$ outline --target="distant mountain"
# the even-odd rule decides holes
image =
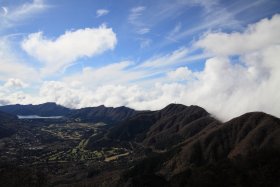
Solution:
[[[31,105],[18,105],[20,104],[12,105],[0,106],[0,111],[1,111],[15,115],[29,115],[48,116],[66,116],[72,110],[70,109],[57,104],[55,103],[50,102],[42,104],[36,105],[29,104]]]
[[[117,123],[121,121],[123,121],[137,113],[138,112],[134,110],[123,106],[114,108],[112,107],[106,107],[103,105],[96,107],[91,107],[73,110],[66,116],[71,119],[75,119],[82,122],[103,122],[109,124]]]
[[[103,122],[109,124],[114,124],[127,119],[127,118],[131,117],[137,113],[137,111],[123,106],[114,108],[112,107],[106,107],[103,105],[96,107],[90,107],[78,109],[70,109],[52,102],[47,103],[36,105],[18,105],[20,104],[12,105],[0,106],[0,111],[2,111],[14,115],[36,115],[45,117],[52,116],[63,116],[69,119],[81,122],[93,122],[91,123],[99,122]]]

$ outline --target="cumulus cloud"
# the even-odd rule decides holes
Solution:
[[[109,10],[105,9],[98,9],[96,12],[96,17],[99,17],[104,16],[108,14],[109,14]]]
[[[280,67],[277,59],[279,59],[280,46],[276,45],[252,54],[244,55],[244,60],[242,64],[234,64],[227,58],[217,58],[219,57],[212,58],[206,61],[206,65],[204,70],[195,75],[196,76],[196,80],[188,84],[187,89],[181,102],[196,104],[205,107],[210,112],[218,116],[223,120],[227,120],[231,118],[242,114],[246,112],[255,111],[262,111],[270,113],[277,116],[280,116],[279,111],[280,103],[278,102],[280,98],[278,94],[276,94],[280,84],[280,77],[279,75]]]
[[[244,32],[226,33],[218,33],[222,36],[227,35],[226,39],[217,37],[214,45],[206,42],[210,36],[216,35],[217,33],[207,33],[198,41],[193,45],[212,53],[212,57],[205,60],[205,67],[200,71],[192,71],[184,64],[180,67],[178,67],[181,63],[186,63],[190,56],[189,50],[185,48],[181,48],[169,54],[154,57],[145,61],[140,65],[127,61],[109,65],[99,68],[84,68],[83,72],[66,78],[60,81],[45,81],[40,90],[39,98],[43,101],[53,101],[66,106],[77,108],[89,106],[95,106],[103,104],[107,106],[119,106],[123,105],[141,110],[145,110],[149,109],[154,110],[159,109],[170,103],[182,103],[188,105],[194,104],[201,106],[222,120],[228,120],[249,111],[263,111],[275,115],[279,117],[280,99],[280,95],[277,94],[280,87],[280,49],[279,36],[273,33],[280,33],[280,28],[275,24],[280,22],[280,17],[277,15],[269,19],[262,20],[255,24],[251,24]],[[144,84],[146,79],[141,80],[141,78],[150,76],[153,71],[161,73],[165,72],[165,76],[157,79],[147,79],[154,84]],[[13,96],[13,102],[17,99],[26,102],[29,96],[18,93]],[[251,46],[252,38],[256,37],[256,32],[264,36],[263,41],[256,41],[256,45]],[[240,50],[234,46],[245,44]],[[173,67],[173,69],[166,72],[166,67]],[[235,37],[245,39],[242,42]],[[216,46],[224,47],[227,49],[220,49]],[[274,40],[270,39],[270,36],[275,36]],[[139,79],[139,82],[132,82]],[[3,98],[0,91],[0,98]],[[175,63],[178,68],[174,68]],[[236,57],[232,58],[233,53]]]
[[[4,87],[9,88],[23,88],[27,86],[27,84],[22,81],[22,80],[14,78],[10,78],[4,85]]]
[[[184,81],[191,80],[193,76],[193,72],[189,69],[187,68],[189,67],[180,67],[175,70],[168,72],[167,75],[171,80],[180,81]]]
[[[269,19],[264,19],[255,24],[249,25],[247,29],[242,33],[238,32],[230,33],[224,33],[220,32],[214,33],[210,33],[206,34],[203,38],[196,43],[196,46],[204,49],[207,51],[211,52],[216,55],[236,55],[243,54],[263,49],[272,45],[280,43],[279,31],[280,29],[280,15],[276,15]]]
[[[108,28],[104,25],[102,25],[98,28],[88,28],[65,32],[64,34],[55,39],[49,39],[44,36],[42,32],[34,33],[29,35],[22,43],[22,48],[30,55],[41,61],[44,65],[42,72],[45,75],[49,75],[63,69],[70,65],[78,59],[84,57],[91,57],[102,53],[107,50],[113,50],[117,43],[117,39],[116,35],[111,28]]]
[[[17,87],[9,87],[13,85],[8,85],[5,83],[4,85],[0,85],[0,105],[15,104],[19,103],[24,104],[28,104],[32,103],[36,104],[41,102],[41,100],[39,97],[32,95],[29,94],[22,91],[21,88]]]
[[[129,85],[114,84],[98,85],[95,89],[91,89],[87,87],[76,86],[75,84],[70,84],[65,82],[59,81],[45,81],[40,90],[40,95],[41,101],[52,101],[65,106],[72,108],[77,108],[95,106],[103,105],[110,106],[129,106],[134,107],[130,104],[139,103],[143,100],[147,100],[148,96],[143,89],[138,86],[134,85],[128,86]]]
[[[78,102],[80,106],[84,106],[91,102],[91,105],[105,104],[109,106],[117,106],[124,105],[139,109],[158,109],[172,102],[182,103],[188,105],[194,104],[199,105],[205,108],[210,112],[223,120],[227,120],[234,117],[250,111],[263,111],[274,115],[279,116],[280,98],[278,91],[280,87],[280,67],[279,62],[280,56],[280,45],[274,42],[278,40],[276,37],[270,44],[266,43],[260,47],[238,52],[239,58],[234,60],[227,55],[236,54],[236,48],[232,48],[231,52],[221,53],[212,49],[213,57],[206,60],[205,67],[202,71],[194,72],[185,67],[180,67],[168,73],[166,79],[162,79],[159,82],[148,88],[137,86],[110,85],[98,86],[93,90],[82,92],[85,95],[73,98],[80,98]],[[258,25],[260,30],[263,30],[263,36],[269,36],[271,32],[277,32],[274,30],[268,30],[261,28],[260,23],[267,22],[261,26],[266,27],[275,24],[275,19],[279,21],[279,17],[275,16],[269,20],[262,20],[254,25],[250,25],[249,28],[254,28]],[[168,56],[164,59],[173,59],[170,62],[182,61],[177,57],[186,56],[185,50],[181,50],[174,53],[175,57]],[[163,65],[167,62],[153,59],[143,64],[157,67]],[[233,33],[227,35],[230,42],[233,42],[232,37],[235,38],[236,36],[250,38],[250,34],[244,33]],[[225,44],[217,40],[217,45],[223,45]],[[167,83],[167,79],[172,79],[175,81]],[[177,82],[181,80],[189,80],[186,82]],[[200,43],[204,38],[197,42]],[[254,35],[255,31],[250,33]],[[239,43],[238,39],[235,43]],[[69,88],[73,90],[77,88]],[[212,36],[212,33],[207,34]],[[57,94],[58,96],[64,94]],[[50,88],[45,90],[51,90]],[[49,95],[55,95],[54,93]]]
[[[207,60],[203,71],[194,74],[196,79],[188,83],[184,96],[181,102],[186,103],[199,104],[222,119],[225,120],[250,111],[263,111],[280,117],[279,109],[280,105],[279,101],[280,97],[277,91],[280,87],[280,66],[279,62],[280,56],[280,38],[278,34],[280,31],[280,16],[276,15],[269,19],[264,19],[255,24],[249,25],[245,32],[239,33],[235,32],[230,34],[224,33],[208,33],[199,41],[195,45],[213,53],[214,57]],[[231,55],[237,55],[238,59],[232,60]]]

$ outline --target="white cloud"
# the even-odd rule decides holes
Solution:
[[[2,16],[5,16],[3,17],[7,16],[7,15],[9,11],[7,7],[4,6],[0,8],[2,8]]]
[[[71,108],[78,107],[80,103],[79,103],[83,96],[87,95],[85,91],[82,89],[71,89],[70,85],[68,85],[62,82],[56,81],[47,81],[43,83],[40,89],[40,92],[39,97],[46,101],[53,101],[63,105]]]
[[[186,1],[186,2],[192,5],[197,5],[201,6],[208,12],[209,12],[215,8],[219,3],[218,4],[218,0],[190,0]]]
[[[39,12],[47,8],[48,7],[44,2],[44,0],[34,0],[31,2],[29,2],[17,7],[11,12],[10,13],[10,19],[16,20],[17,19],[22,19],[23,17],[30,16],[35,13]]]
[[[96,88],[97,86],[109,84],[126,84],[130,81],[132,81],[139,78],[144,75],[140,71],[136,71],[128,70],[129,66],[132,66],[134,63],[130,61],[122,61],[122,62],[110,64],[106,66],[98,68],[85,67],[81,73],[78,73],[64,78],[64,81],[68,83],[73,82],[75,81],[78,85],[92,88]]]
[[[145,38],[141,38],[140,41],[141,41],[140,46],[141,48],[145,48],[150,46],[152,42],[152,40]]]
[[[23,80],[12,78],[10,78],[4,85],[4,87],[9,88],[23,88],[27,86],[27,84],[22,81]]]
[[[206,60],[204,70],[194,72],[186,67],[186,62],[190,59],[194,60],[203,57],[205,58],[204,54],[197,54],[189,57],[192,53],[186,48],[180,48],[172,53],[155,56],[139,64],[128,61],[124,61],[99,68],[86,68],[79,74],[69,76],[60,81],[47,81],[41,86],[39,95],[37,98],[18,92],[13,95],[6,94],[7,98],[0,90],[0,101],[23,102],[31,101],[35,102],[42,101],[53,101],[66,106],[78,108],[89,106],[95,106],[103,104],[107,106],[118,106],[125,105],[136,109],[151,110],[159,109],[172,102],[182,103],[188,105],[194,104],[203,107],[211,113],[223,120],[227,120],[247,112],[254,111],[263,111],[275,115],[279,117],[280,97],[278,93],[280,86],[280,51],[279,36],[274,33],[280,33],[280,29],[276,23],[280,21],[279,15],[272,18],[263,20],[255,24],[251,24],[244,32],[227,34],[227,42],[231,43],[229,48],[223,39],[218,38],[213,46],[208,43],[203,43],[207,38],[213,35],[213,33],[206,33],[195,45],[212,53],[212,57]],[[159,73],[163,73],[167,76],[156,79],[145,79],[148,77]],[[263,41],[258,41],[257,32],[261,39],[264,35]],[[251,47],[252,40],[256,40],[255,46]],[[240,50],[233,46],[239,45],[243,46]],[[224,47],[225,45],[226,50],[222,49],[218,50],[217,46]],[[239,55],[233,59],[229,56],[233,54]],[[150,84],[145,84],[145,81],[150,81]],[[241,41],[235,37],[245,39]],[[274,41],[269,37],[274,36]],[[219,34],[224,35],[221,31]],[[198,45],[202,43],[206,45]]]
[[[136,32],[141,35],[145,34],[150,32],[150,29],[148,28],[139,28]]]
[[[255,24],[249,25],[247,29],[242,33],[236,32],[228,34],[229,33],[224,33],[220,32],[216,33],[210,33],[204,36],[201,40],[196,43],[196,46],[204,49],[216,55],[235,55],[242,54],[262,49],[274,44],[279,44],[280,42],[279,32],[280,28],[280,15],[276,15],[269,19],[264,19]]]
[[[280,16],[276,15],[269,19],[264,19],[255,24],[251,24],[243,33],[233,33],[231,34],[219,33],[219,35],[210,33],[206,34],[196,45],[212,52],[215,57],[207,60],[203,71],[194,74],[197,80],[188,83],[187,90],[184,94],[184,99],[180,102],[199,105],[204,107],[209,111],[224,120],[237,116],[250,111],[262,111],[270,113],[279,117],[280,97],[277,90],[280,88],[280,66],[279,62],[280,56],[280,50],[279,35],[280,29],[279,25],[280,21]],[[239,55],[239,60],[231,61],[227,55]],[[214,35],[216,40],[210,40],[215,43],[210,43],[209,38],[213,39]]]
[[[22,43],[22,48],[30,55],[42,62],[45,66],[42,71],[44,75],[48,75],[56,72],[68,66],[74,62],[78,59],[84,57],[91,57],[102,53],[107,50],[113,50],[117,43],[117,39],[116,35],[111,28],[108,28],[104,25],[102,25],[98,28],[88,28],[65,32],[64,34],[55,39],[49,39],[43,36],[43,33],[41,32],[30,34]]]
[[[178,81],[185,81],[193,79],[193,72],[189,69],[186,67],[180,67],[176,69],[176,70],[168,72],[167,75],[171,80]]]
[[[139,19],[138,21],[139,18],[143,13],[146,9],[146,7],[142,6],[137,6],[139,7],[135,7],[130,10],[130,14],[128,18],[128,21],[132,24],[136,25],[141,24],[141,25],[143,24],[139,23]]]
[[[76,102],[78,107],[99,105],[104,103],[108,106],[117,106],[124,105],[138,109],[159,109],[172,102],[182,103],[188,105],[194,104],[202,106],[211,113],[223,120],[227,120],[233,117],[252,111],[263,111],[274,115],[279,116],[280,98],[278,91],[280,87],[280,66],[279,62],[280,56],[280,45],[272,42],[256,50],[247,50],[240,55],[238,62],[235,59],[234,62],[227,57],[219,57],[220,53],[215,57],[208,59],[203,70],[198,72],[192,72],[184,66],[167,73],[167,78],[163,78],[149,87],[128,85],[124,81],[120,84],[109,84],[110,80],[104,85],[98,85],[93,89],[85,91],[79,91],[78,87],[65,88],[65,93],[58,93],[62,89],[52,88],[48,88],[44,90],[53,90],[58,94],[52,93],[48,94],[62,103],[68,103],[64,101],[66,93],[75,93],[78,95],[73,98],[80,98]],[[181,61],[181,58],[174,58],[185,56],[184,50],[181,50],[182,55],[176,55],[172,58],[167,54],[165,59],[173,59],[168,62],[174,62]],[[158,58],[162,60],[149,61],[148,64],[154,67],[160,67],[164,63],[163,58]],[[270,24],[274,24],[275,18],[268,20],[268,24],[262,25],[270,27]],[[189,81],[179,83],[176,81],[184,79]],[[264,32],[275,32],[275,30],[264,30]],[[166,82],[172,78],[176,82]],[[235,33],[227,37],[235,37]],[[265,36],[269,33],[261,33]],[[173,54],[181,54],[180,51]],[[75,90],[70,91],[66,89]],[[70,84],[62,83],[66,85]]]
[[[2,87],[0,84],[0,105],[15,104],[19,104],[17,103],[24,104],[28,104],[32,103],[34,104],[41,103],[41,101],[39,97],[28,94],[19,89],[21,89],[21,88],[14,85],[10,85],[4,84]]]
[[[130,13],[128,17],[128,22],[133,25],[134,29],[137,34],[141,35],[149,33],[151,29],[149,27],[141,18],[143,14],[146,9],[146,7],[142,6],[137,6],[139,7],[135,7],[130,10]]]
[[[31,67],[19,58],[18,58],[16,54],[14,54],[12,50],[9,42],[7,38],[0,38],[0,80],[5,81],[9,80],[11,78],[19,79],[25,81],[29,81],[33,82],[40,81],[40,77],[38,72],[33,68]]]
[[[245,64],[233,64],[226,58],[214,58],[207,60],[206,65],[204,70],[196,75],[197,80],[188,84],[188,90],[184,94],[183,103],[193,103],[205,107],[210,112],[216,115],[222,119],[226,120],[250,111],[262,111],[270,113],[277,116],[280,116],[279,112],[280,102],[279,103],[280,96],[276,94],[280,84],[280,77],[279,75],[280,67],[278,62],[280,50],[280,46],[276,45],[254,53],[255,54],[249,54],[244,56]]]
[[[74,87],[69,84],[63,82],[55,81],[46,81],[42,86],[40,90],[40,97],[44,98],[45,100],[50,101],[56,102],[62,105],[75,108],[94,106],[104,104],[108,106],[119,106],[127,104],[127,100],[132,99],[128,97],[135,97],[134,93],[136,94],[134,87],[127,87],[118,85],[114,85],[98,86],[95,90],[91,90],[87,88],[80,88]]]
[[[108,14],[109,14],[109,10],[103,9],[98,9],[96,12],[96,17],[99,17],[104,16]]]
[[[35,14],[43,11],[47,9],[49,6],[45,4],[46,3],[42,0],[33,0],[32,2],[28,2],[17,6],[15,7],[8,7],[4,6],[0,8],[2,8],[2,16],[0,13],[0,29],[3,29],[8,28],[13,26],[19,22]]]
[[[141,64],[141,67],[158,67],[171,66],[185,61],[186,58],[189,51],[187,48],[181,48],[177,50],[176,50],[171,53],[164,55],[160,56],[156,56],[152,58],[147,60]]]
[[[177,23],[175,26],[168,35],[167,38],[173,39],[173,37],[177,34],[178,34],[182,27],[182,24],[181,23]]]
[[[35,103],[34,97],[30,96],[30,95],[23,92],[22,89],[27,87],[29,83],[30,84],[36,84],[40,82],[41,78],[37,70],[33,68],[18,57],[13,51],[10,43],[8,38],[0,38],[0,82],[4,83],[0,86],[0,105],[12,103]]]
[[[271,6],[271,4],[264,0],[249,1],[237,1],[234,3],[230,3],[226,5],[222,3],[218,0],[176,0],[171,6],[169,2],[162,8],[158,11],[152,11],[157,13],[156,18],[160,17],[162,19],[168,17],[172,17],[172,15],[176,15],[180,12],[185,12],[184,8],[192,6],[198,6],[202,8],[202,11],[196,19],[200,20],[190,27],[187,25],[183,25],[182,29],[177,34],[172,37],[167,36],[165,40],[158,44],[160,47],[168,45],[175,42],[184,42],[187,37],[199,34],[208,30],[219,30],[223,29],[230,30],[239,30],[243,28],[243,25],[248,23],[248,19],[237,19],[241,14],[245,14],[249,11],[253,9],[263,10],[265,11],[258,11],[258,17],[254,17],[253,20],[263,16],[267,16],[266,10],[267,6]],[[187,23],[187,21],[184,22]]]

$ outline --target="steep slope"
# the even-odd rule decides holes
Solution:
[[[0,122],[1,124],[11,122],[17,120],[17,117],[13,115],[3,112],[0,111]]]
[[[226,181],[214,177],[215,175],[224,177],[232,182],[227,186],[249,186],[245,184],[255,184],[255,186],[262,186],[268,184],[266,179],[273,179],[274,181],[272,186],[279,185],[280,180],[274,180],[280,177],[280,173],[275,169],[280,167],[280,163],[277,161],[280,155],[280,119],[270,115],[260,112],[248,113],[224,123],[213,121],[200,131],[193,136],[184,138],[181,143],[162,153],[157,153],[154,157],[144,160],[126,173],[124,180],[128,184],[133,185],[132,181],[143,177],[143,173],[160,177],[166,181],[166,186],[206,186],[211,183],[214,186],[222,185],[211,181]],[[255,183],[248,181],[237,181],[240,180],[250,180],[255,177],[260,177],[259,183]],[[202,178],[199,180],[195,179],[198,177]],[[247,176],[242,176],[241,173]]]
[[[139,113],[131,118],[120,124],[112,129],[108,135],[110,138],[125,141],[131,140],[135,140],[143,143],[143,145],[157,149],[167,149],[181,142],[186,138],[194,136],[196,134],[213,122],[217,121],[209,115],[203,108],[196,106],[186,106],[178,104],[171,104],[161,110],[157,111],[152,111]]]
[[[70,112],[67,116],[71,119],[75,119],[84,122],[103,122],[108,124],[117,123],[126,119],[138,113],[134,110],[126,107],[119,107],[115,108],[111,107],[106,107],[103,105],[96,107],[91,107],[74,110]]]
[[[145,138],[143,144],[147,146],[162,150],[167,150],[173,146],[183,141],[183,140],[191,137],[198,133],[209,125],[213,122],[217,121],[209,115],[209,113],[202,108],[197,106],[188,106],[172,104],[166,107],[159,112],[160,118],[152,125],[147,133]]]
[[[153,112],[150,111],[146,112],[141,112],[128,119],[121,123],[111,129],[108,135],[108,137],[114,140],[128,141],[133,140],[142,141],[145,135],[148,130],[158,119],[158,112]]]
[[[65,116],[72,110],[60,105],[58,105],[55,103],[48,102],[50,103],[46,103],[37,105],[18,105],[20,104],[12,105],[0,106],[0,111],[1,111],[15,115],[29,115],[48,116]]]
[[[15,127],[17,123],[17,117],[3,112],[0,112],[0,138],[6,137],[10,136],[16,132],[16,127]]]
[[[164,169],[170,173],[174,172],[179,173],[183,168],[187,168],[193,163],[200,165],[217,161],[226,158],[234,158],[238,156],[245,156],[252,152],[264,149],[273,149],[280,150],[280,119],[264,113],[256,112],[252,113],[248,113],[233,119],[228,122],[221,125],[216,125],[211,128],[201,132],[201,133],[192,140],[186,139],[184,144],[180,147],[181,151],[176,154],[173,158],[166,162]],[[167,172],[163,172],[163,174],[167,174]]]

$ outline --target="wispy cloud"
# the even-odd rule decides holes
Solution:
[[[142,23],[139,23],[139,18],[143,13],[146,9],[146,7],[142,6],[137,6],[139,7],[135,7],[130,10],[130,13],[128,19],[129,23],[133,24],[134,25],[142,25]]]
[[[138,39],[140,40],[140,47],[143,48],[149,47],[152,43],[152,40],[151,39],[143,38]]]
[[[14,78],[25,81],[29,81],[33,82],[40,81],[40,76],[36,69],[30,66],[18,57],[12,49],[10,42],[7,38],[0,37],[0,81],[6,81],[12,78]]]
[[[171,53],[161,56],[156,56],[148,60],[141,64],[141,67],[151,67],[149,68],[156,67],[162,67],[170,65],[174,65],[176,61],[176,63],[178,63],[184,61],[188,53],[188,49],[186,48],[181,48]]]
[[[50,7],[49,5],[45,4],[44,0],[33,0],[32,2],[28,2],[17,6],[15,7],[11,7],[5,6],[1,7],[2,11],[2,14],[0,14],[0,27],[3,31],[3,29],[11,27],[23,20],[35,14],[43,11]]]
[[[136,32],[141,35],[145,34],[151,31],[150,30],[149,28],[139,28]]]
[[[6,17],[9,11],[7,7],[4,6],[0,8],[2,9],[1,12],[1,16],[5,17],[5,15]]]
[[[263,5],[266,2],[263,0],[259,0],[245,3],[242,1],[238,1],[227,7],[219,3],[219,1],[197,0],[190,1],[185,1],[181,2],[189,6],[201,6],[204,10],[202,16],[203,19],[195,25],[191,27],[187,27],[186,29],[180,29],[180,32],[177,32],[177,34],[172,36],[172,38],[170,34],[167,35],[167,40],[158,45],[162,46],[166,45],[170,43],[177,42],[188,37],[196,34],[205,31],[216,29],[241,29],[243,24],[242,20],[239,20],[235,17],[239,14],[251,8]]]
[[[141,35],[146,34],[150,32],[150,29],[146,23],[145,24],[141,18],[146,9],[146,7],[142,6],[137,6],[139,7],[135,7],[130,10],[130,13],[128,17],[128,22],[133,25],[136,33]]]
[[[110,11],[106,9],[98,9],[96,12],[96,17],[99,17],[104,16],[108,14],[109,14]]]

